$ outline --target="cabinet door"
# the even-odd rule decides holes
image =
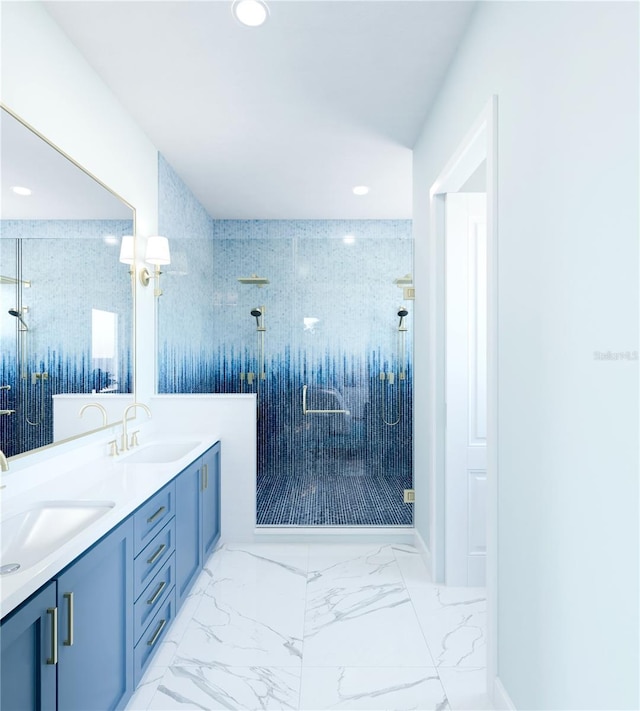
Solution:
[[[58,706],[65,711],[104,711],[123,707],[133,691],[133,520],[128,519],[109,534],[58,576],[59,640],[58,689]]]
[[[203,465],[204,487],[202,494],[203,546],[203,560],[206,561],[207,556],[211,553],[220,535],[220,488],[221,466],[221,451],[220,442],[218,442],[202,456]]]
[[[203,483],[201,464],[201,458],[184,470],[176,479],[176,501],[175,518],[176,540],[176,600],[178,609],[184,600],[193,581],[202,567],[202,554],[201,541],[202,537],[201,494]]]
[[[5,618],[0,626],[1,654],[2,662],[0,668],[1,685],[0,690],[0,708],[4,710],[37,711],[56,711],[56,669],[54,655],[54,610],[56,606],[56,587],[54,582],[48,584],[20,607]]]

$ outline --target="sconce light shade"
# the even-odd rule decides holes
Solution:
[[[132,265],[135,260],[134,237],[131,235],[126,235],[122,237],[119,259],[121,263]]]
[[[163,236],[150,236],[147,240],[145,259],[147,263],[155,265],[166,265],[171,263],[168,239]]]

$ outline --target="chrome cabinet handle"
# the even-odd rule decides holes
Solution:
[[[153,646],[156,642],[166,624],[166,620],[164,619],[160,621],[158,626],[151,639],[147,642],[148,646]]]
[[[156,562],[156,561],[163,553],[166,548],[166,544],[161,544],[159,548],[156,551],[147,561],[148,564],[151,565]]]
[[[344,409],[337,409],[315,410],[307,409],[307,398],[306,400],[308,386],[304,384],[302,391],[302,407],[303,415],[314,414],[344,414],[349,415],[351,411]]]
[[[73,646],[74,616],[74,597],[73,593],[64,593],[63,597],[67,600],[68,612],[67,639],[63,642],[64,646]]]
[[[147,523],[151,523],[166,510],[166,506],[161,506],[154,514],[147,519]]]
[[[51,615],[51,657],[47,658],[46,663],[49,665],[56,665],[58,660],[57,655],[58,640],[57,636],[58,626],[57,607],[47,609],[47,614]]]
[[[157,589],[151,597],[147,600],[147,604],[149,605],[153,605],[156,601],[160,595],[166,585],[166,581],[162,581],[159,585]]]
[[[204,487],[204,489],[208,489],[208,464],[204,463],[203,466]]]

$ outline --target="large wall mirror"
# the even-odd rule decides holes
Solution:
[[[80,419],[79,408],[84,401],[106,403],[107,412],[123,411],[107,405],[134,390],[134,356],[133,339],[134,287],[127,264],[120,262],[123,243],[133,251],[135,210],[6,109],[0,109],[1,164],[0,265],[0,449],[8,456],[19,455],[96,429],[104,424],[99,411]]]

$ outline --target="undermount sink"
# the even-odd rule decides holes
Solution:
[[[114,501],[48,501],[35,504],[18,514],[13,515],[0,523],[0,574],[22,571],[34,565],[93,523],[115,506]]]
[[[183,442],[160,442],[146,445],[123,457],[122,463],[127,464],[152,464],[167,463],[179,460],[198,445],[199,441],[185,441]]]

